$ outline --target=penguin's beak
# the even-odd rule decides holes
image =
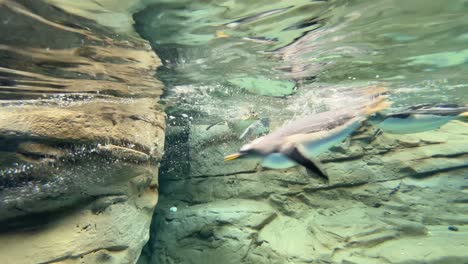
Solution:
[[[224,161],[229,161],[234,160],[244,155],[244,154],[237,152],[238,153],[231,154],[224,157]]]

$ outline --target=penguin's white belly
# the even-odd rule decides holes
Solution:
[[[456,118],[455,116],[450,116],[424,115],[416,115],[405,118],[399,118],[391,117],[386,119],[382,122],[376,126],[386,133],[399,134],[403,134],[418,133],[438,129],[443,125]]]
[[[332,147],[342,142],[354,132],[360,125],[360,121],[354,121],[351,123],[343,126],[330,131],[318,140],[313,140],[309,142],[306,142],[303,144],[304,148],[304,155],[309,157],[312,156],[316,156],[328,150]]]
[[[296,166],[298,164],[293,161],[280,153],[272,153],[265,157],[262,161],[261,165],[266,168],[277,169],[284,169]]]

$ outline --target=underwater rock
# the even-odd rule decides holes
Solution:
[[[361,128],[348,141],[319,156],[330,175],[329,185],[309,175],[300,167],[283,170],[261,170],[254,161],[240,160],[236,166],[220,162],[223,156],[243,143],[234,135],[230,135],[228,128],[218,127],[219,131],[207,135],[202,125],[188,125],[185,146],[192,154],[186,159],[191,168],[176,177],[161,173],[161,199],[153,220],[152,239],[145,258],[157,263],[327,263],[459,263],[467,260],[466,244],[463,240],[466,228],[466,185],[468,154],[466,123],[453,121],[437,130],[409,135],[380,134],[374,138],[374,131],[368,127]],[[179,208],[178,213],[169,215],[168,209],[173,206]],[[454,233],[446,228],[455,224],[460,230]]]
[[[158,169],[164,146],[165,116],[158,103],[163,86],[153,75],[160,62],[146,41],[140,38],[133,29],[132,13],[139,8],[140,1],[85,1],[75,2],[56,0],[18,1],[0,1],[1,29],[5,36],[0,43],[0,165],[0,259],[5,263],[135,263],[149,237],[149,227],[158,196]]]

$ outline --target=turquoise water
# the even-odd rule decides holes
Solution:
[[[261,90],[276,92],[278,96],[320,89],[326,86],[348,86],[378,83],[391,89],[394,106],[405,106],[417,103],[434,102],[447,102],[466,103],[466,77],[463,73],[467,68],[467,33],[465,26],[468,20],[467,5],[462,1],[437,2],[415,1],[258,1],[254,3],[222,1],[208,2],[172,2],[158,2],[136,15],[137,28],[144,37],[149,39],[163,60],[164,67],[160,68],[158,75],[169,86],[168,97],[179,95],[189,100],[201,93],[216,98],[250,92],[238,88],[244,85],[235,82],[241,78],[253,78],[258,82],[246,86],[257,86],[241,101],[254,104],[257,99],[255,95],[268,93]],[[288,86],[291,82],[295,84],[296,92],[286,88],[275,88],[281,85]],[[309,96],[309,102],[317,101],[316,96]]]
[[[251,160],[223,162],[222,157],[236,151],[251,140],[284,125],[294,125],[294,120],[328,110],[348,108],[362,103],[359,94],[368,89],[385,86],[391,106],[382,113],[395,113],[417,104],[434,103],[466,105],[468,101],[468,48],[468,3],[464,1],[383,0],[373,1],[157,1],[134,15],[137,31],[151,43],[163,62],[156,75],[167,85],[163,99],[168,117],[166,159],[161,168],[161,202],[154,215],[151,241],[143,258],[152,263],[287,263],[464,263],[468,258],[461,253],[466,246],[452,230],[456,222],[463,231],[467,221],[458,221],[467,216],[466,204],[454,197],[466,197],[466,122],[448,122],[454,118],[411,119],[406,123],[391,119],[379,126],[385,133],[360,129],[319,156],[328,172],[331,181],[325,186],[306,176],[301,168],[263,171]],[[266,219],[266,228],[255,231],[250,230],[252,210],[262,212],[263,205],[273,207],[275,213]],[[256,131],[245,139],[246,127],[259,118],[270,121],[266,129],[256,122]],[[292,165],[279,154],[277,158],[273,167],[287,168]],[[397,219],[388,226],[380,224],[388,219]]]
[[[451,264],[468,263],[468,124],[468,89],[468,1],[386,0],[240,0],[81,0],[0,0],[0,225],[0,263],[14,264],[45,263],[231,264],[296,263],[378,264],[382,263]],[[429,109],[423,105],[434,103],[443,107]]]

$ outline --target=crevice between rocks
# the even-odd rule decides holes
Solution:
[[[92,254],[103,250],[116,252],[117,251],[122,251],[128,249],[128,246],[124,245],[115,245],[117,246],[106,247],[102,247],[85,252],[77,254],[72,254],[65,256],[60,257],[49,261],[43,262],[38,263],[41,264],[48,264],[60,262],[67,259],[74,259],[81,258],[89,254]]]
[[[189,179],[206,178],[207,178],[226,177],[235,175],[244,174],[253,174],[259,172],[255,170],[247,170],[245,171],[240,171],[236,172],[219,174],[207,175],[196,175],[186,179],[185,180]],[[177,180],[184,180],[182,179],[174,179]]]

